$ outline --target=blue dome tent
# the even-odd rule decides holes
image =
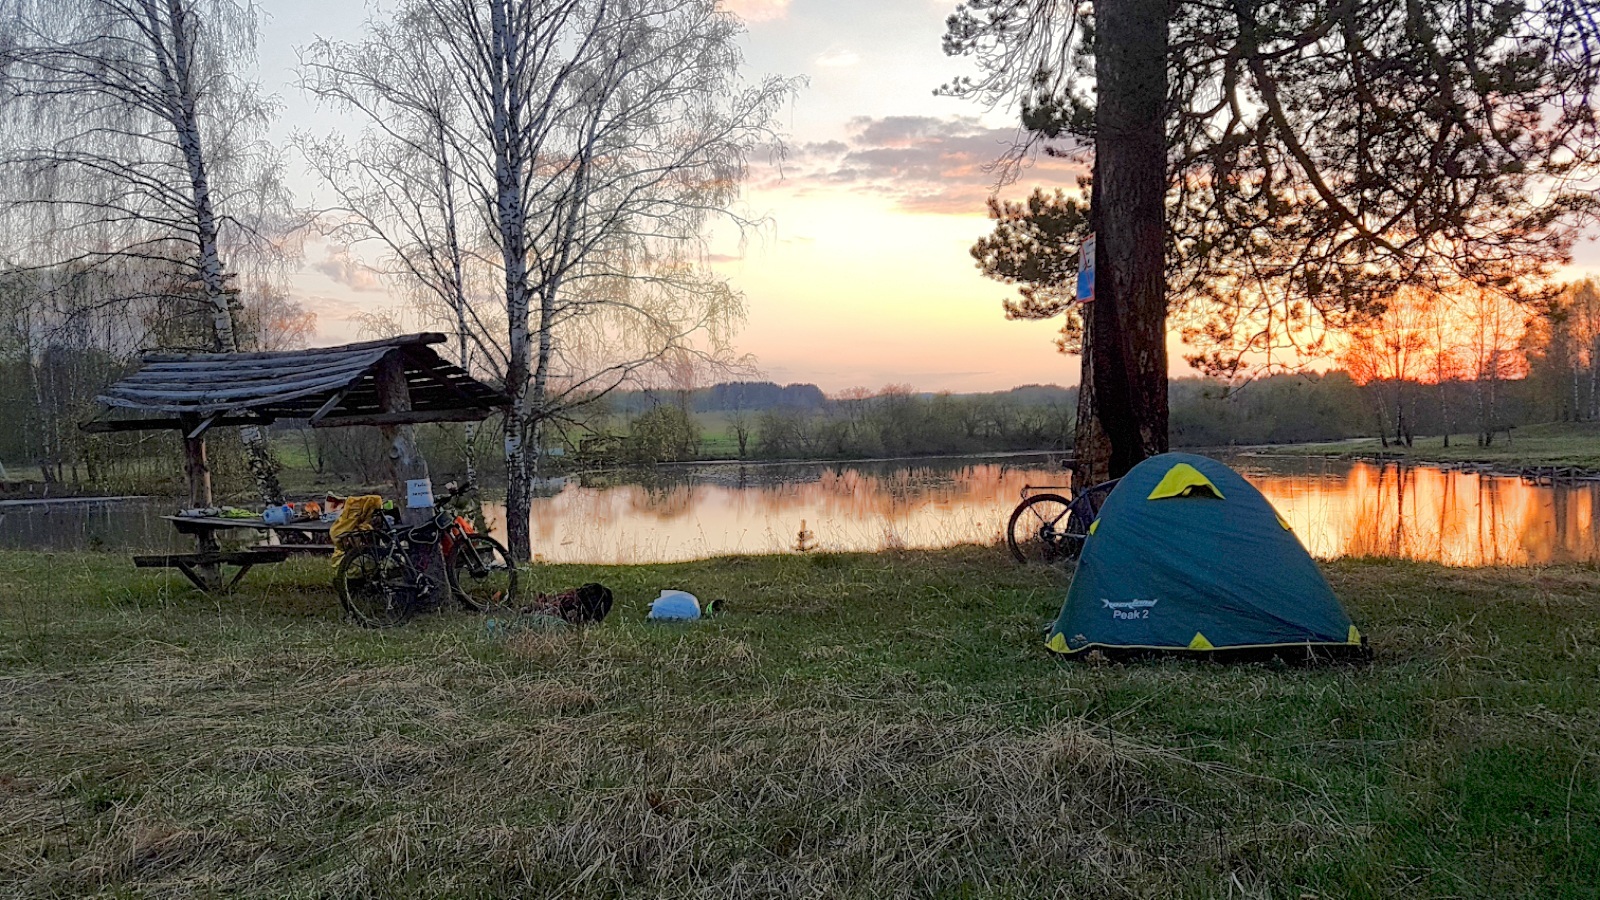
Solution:
[[[1285,520],[1256,489],[1225,464],[1197,455],[1168,453],[1145,460],[1124,476],[1104,503],[1086,541],[1063,608],[1047,635],[1048,649],[1068,657],[1084,657],[1094,650],[1116,658],[1168,654],[1212,658],[1280,657],[1293,660],[1371,657],[1364,639]]]

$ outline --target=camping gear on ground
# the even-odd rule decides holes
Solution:
[[[663,590],[657,598],[653,600],[647,618],[654,620],[691,620],[700,618],[702,613],[698,600],[694,595],[680,590]]]
[[[484,636],[492,640],[506,638],[523,631],[551,631],[564,630],[570,627],[570,623],[552,614],[536,613],[522,613],[507,617],[488,618],[483,621]]]
[[[1081,659],[1096,650],[1114,658],[1164,654],[1225,658],[1278,657],[1294,660],[1371,657],[1368,645],[1285,520],[1255,488],[1223,463],[1192,454],[1168,453],[1147,459],[1128,472],[1106,499],[1089,530],[1068,595],[1056,621],[1047,632],[1047,647],[1056,653]]]
[[[378,495],[363,495],[347,498],[341,506],[339,517],[329,530],[330,541],[335,547],[331,564],[338,566],[345,552],[355,543],[354,536],[359,533],[373,530],[373,517],[379,514],[383,506],[383,498]]]
[[[591,624],[600,622],[608,615],[613,605],[613,593],[609,588],[597,583],[587,583],[577,588],[572,588],[551,594],[540,593],[531,598],[531,602],[521,608],[520,612],[526,615],[552,616],[570,624]]]

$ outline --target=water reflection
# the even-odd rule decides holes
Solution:
[[[846,550],[946,546],[959,543],[996,541],[1025,484],[1065,484],[1065,473],[1044,458],[1002,461],[970,459],[840,465],[710,466],[691,469],[645,483],[607,482],[570,483],[556,496],[535,500],[531,523],[535,554],[550,561],[630,562],[679,560],[734,553],[769,553],[793,550],[802,528],[813,532],[818,550]],[[490,507],[490,519],[503,520],[503,506]]]
[[[725,554],[791,551],[803,526],[822,550],[868,550],[997,541],[1024,485],[1062,484],[1066,474],[1047,456],[820,465],[716,465],[678,470],[643,481],[627,476],[585,477],[552,484],[534,504],[532,522],[535,553],[554,562],[639,562],[680,560]],[[1600,536],[1593,521],[1600,506],[1600,483],[1536,487],[1517,479],[1427,468],[1300,459],[1244,458],[1231,461],[1277,506],[1312,553],[1325,558],[1344,555],[1400,557],[1467,565],[1600,561]],[[113,504],[0,508],[0,548],[154,550],[185,545],[158,516],[171,511],[174,500],[144,500]],[[503,537],[503,506],[488,510]]]
[[[1600,484],[1584,483],[1551,487],[1527,484],[1514,477],[1388,464],[1299,463],[1305,469],[1293,472],[1296,463],[1277,461],[1265,465],[1246,462],[1240,467],[1288,519],[1314,556],[1376,556],[1438,561],[1453,565],[1518,565],[1600,560],[1600,536],[1593,527],[1595,511],[1600,508]]]

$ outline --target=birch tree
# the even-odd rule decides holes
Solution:
[[[1500,387],[1505,381],[1525,375],[1527,363],[1520,347],[1529,311],[1497,291],[1478,289],[1464,292],[1458,300],[1466,318],[1465,354],[1473,377],[1478,417],[1478,446],[1491,447],[1496,432],[1504,428],[1499,407]]]
[[[318,214],[324,234],[347,252],[375,251],[378,259],[369,265],[407,294],[423,318],[453,331],[456,360],[463,369],[504,375],[506,361],[503,315],[493,313],[494,279],[483,253],[493,251],[462,173],[472,164],[456,143],[464,108],[443,70],[426,22],[410,9],[392,22],[371,21],[368,40],[356,47],[317,42],[308,50],[303,89],[358,113],[366,127],[353,141],[343,135],[297,134],[296,144],[331,193],[331,203]],[[476,423],[465,429],[464,452],[468,482],[476,480]]]
[[[346,166],[334,141],[310,142],[312,157],[334,186],[344,226],[381,243],[393,267],[426,282],[461,260],[465,285],[482,284],[485,269],[497,283],[493,293],[462,292],[456,326],[484,351],[481,362],[513,398],[505,422],[508,542],[517,559],[530,559],[529,513],[543,427],[636,377],[671,353],[720,358],[742,313],[742,298],[704,268],[704,229],[715,220],[750,225],[734,208],[750,154],[778,144],[772,118],[796,84],[774,77],[747,84],[739,79],[738,20],[709,0],[406,0],[390,25],[375,22],[360,45],[318,41],[303,54],[305,84],[313,94],[358,117],[365,126],[359,145],[406,165]],[[401,222],[418,197],[426,209],[427,229]],[[442,187],[449,180],[457,227],[448,229]]]
[[[254,55],[257,7],[243,0],[0,0],[0,217],[0,224],[23,266],[73,265],[114,272],[130,264],[155,265],[177,272],[167,297],[202,303],[210,319],[209,351],[240,350],[238,266],[244,257],[265,265],[282,256],[290,203],[280,181],[278,156],[259,136],[275,110],[237,70]],[[263,433],[254,427],[240,429],[257,487],[266,502],[282,502],[282,493]],[[137,297],[150,297],[149,281]]]
[[[1429,373],[1429,318],[1435,299],[1429,292],[1406,290],[1387,301],[1380,312],[1350,331],[1347,343],[1338,359],[1357,383],[1374,394],[1384,447],[1389,445],[1388,423],[1392,422],[1394,445],[1411,447],[1414,440],[1414,401],[1409,396],[1419,379]],[[1391,421],[1386,409],[1394,413]]]

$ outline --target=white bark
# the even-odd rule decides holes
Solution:
[[[373,23],[370,40],[357,47],[320,41],[307,55],[306,87],[367,121],[362,147],[395,154],[422,133],[421,123],[436,112],[449,177],[429,171],[432,184],[458,186],[475,208],[481,243],[444,227],[422,240],[447,270],[458,259],[469,272],[459,283],[483,285],[494,273],[494,295],[466,296],[451,324],[471,331],[474,344],[496,350],[481,362],[502,380],[512,401],[507,417],[508,524],[512,553],[525,560],[531,552],[526,515],[543,424],[563,421],[575,406],[620,386],[669,352],[720,353],[742,309],[737,296],[696,269],[702,228],[711,216],[728,216],[750,151],[776,142],[771,117],[795,85],[775,78],[747,87],[738,82],[737,21],[706,0],[409,0],[398,9],[394,25]],[[380,190],[353,189],[348,167],[322,166],[359,233],[394,249],[401,227],[396,212],[429,189],[399,171]]]
[[[170,271],[164,299],[203,307],[209,326],[209,350],[240,350],[236,276],[226,257],[252,253],[263,262],[279,258],[285,243],[261,233],[261,223],[287,224],[289,203],[278,179],[275,153],[247,134],[264,126],[272,110],[234,70],[254,53],[255,7],[227,0],[0,0],[0,14],[14,37],[5,73],[12,95],[0,125],[0,221],[20,242],[22,255],[34,265],[75,264],[125,270],[130,264]],[[266,502],[282,501],[271,458],[257,428],[242,432],[258,489]]]

